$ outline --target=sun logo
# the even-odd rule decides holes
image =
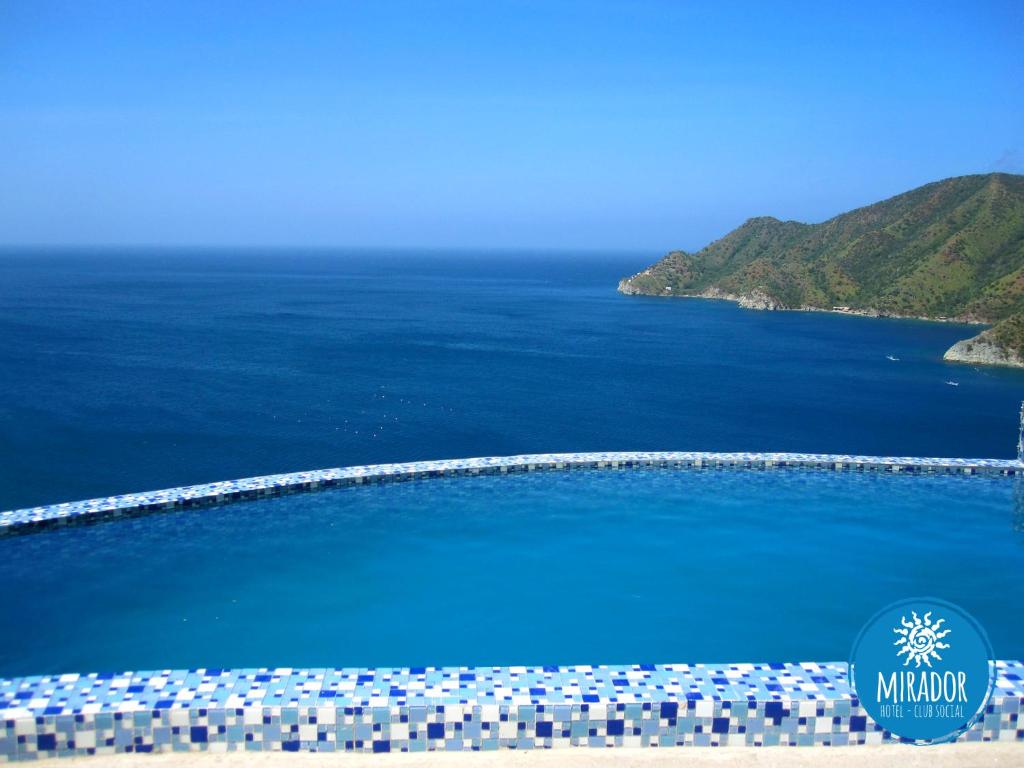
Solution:
[[[930,618],[932,612],[927,612],[922,619],[912,610],[912,621],[907,621],[905,617],[901,617],[902,627],[893,628],[893,632],[901,636],[893,644],[901,647],[896,656],[907,655],[903,666],[908,666],[912,660],[917,668],[923,663],[931,668],[931,659],[942,660],[937,650],[949,649],[950,645],[940,641],[953,630],[939,630],[945,619],[940,619],[932,624]]]

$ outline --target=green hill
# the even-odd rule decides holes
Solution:
[[[949,178],[838,216],[816,225],[764,217],[754,218],[696,253],[674,251],[646,270],[622,281],[618,290],[628,294],[728,298],[757,309],[834,309],[875,315],[960,320],[995,324],[992,328],[950,350],[947,360],[1024,365],[1024,176],[998,173]]]

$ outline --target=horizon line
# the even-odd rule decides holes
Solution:
[[[0,252],[15,250],[83,250],[98,249],[121,250],[230,250],[269,251],[292,250],[321,251],[414,251],[427,252],[448,251],[503,252],[622,253],[645,253],[651,250],[664,254],[680,249],[664,249],[637,247],[514,245],[384,245],[276,243],[270,244],[240,243],[113,243],[91,242],[87,243],[0,243]]]

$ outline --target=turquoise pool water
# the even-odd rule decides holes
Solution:
[[[423,481],[328,491],[44,532],[0,540],[0,674],[199,667],[595,663],[695,661],[843,660],[860,626],[875,610],[897,598],[925,594],[959,603],[985,624],[999,658],[1024,658],[1024,535],[1017,480],[1002,478],[887,475],[795,470],[641,470],[560,472]]]

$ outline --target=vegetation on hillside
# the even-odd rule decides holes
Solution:
[[[696,253],[672,252],[650,268],[620,283],[623,292],[662,296],[727,295],[739,298],[757,296],[759,305],[771,308],[841,308],[887,315],[959,319],[997,324],[986,336],[1024,356],[1024,176],[997,173],[958,177],[932,183],[881,202],[845,213],[815,225],[764,217],[754,218]]]

